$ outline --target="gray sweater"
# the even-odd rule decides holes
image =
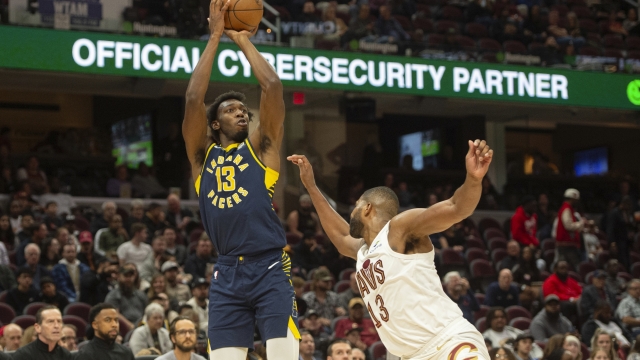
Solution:
[[[530,332],[536,341],[543,341],[556,334],[562,334],[573,331],[574,326],[568,319],[561,314],[559,318],[554,323],[550,320],[545,309],[544,309],[535,316],[530,325]]]

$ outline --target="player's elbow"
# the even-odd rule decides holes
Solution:
[[[266,79],[266,81],[262,84],[262,89],[266,92],[282,92],[283,88],[282,82],[281,81],[278,76],[274,73]]]

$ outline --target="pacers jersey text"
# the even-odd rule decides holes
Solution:
[[[208,148],[202,171],[195,184],[198,195],[201,215],[204,227],[220,255],[235,256],[251,256],[275,249],[282,249],[286,244],[285,234],[280,222],[272,206],[272,197],[279,173],[261,163],[248,139],[241,143],[231,145],[225,149],[216,144]]]

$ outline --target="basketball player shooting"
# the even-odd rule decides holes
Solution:
[[[433,246],[428,235],[440,232],[471,215],[478,203],[481,195],[481,181],[486,174],[494,153],[484,140],[469,141],[469,150],[465,158],[467,174],[465,182],[450,199],[438,203],[426,209],[412,209],[398,214],[399,203],[396,194],[388,187],[378,187],[366,190],[356,203],[348,224],[332,208],[316,186],[312,168],[305,156],[293,155],[286,158],[299,167],[301,180],[309,193],[324,229],[341,254],[357,260],[356,280],[361,294],[382,341],[389,352],[404,359],[427,360],[458,360],[471,359],[490,360],[482,335],[464,318],[460,309],[444,292],[435,267]]]
[[[191,77],[186,94],[185,115],[182,128],[200,206],[201,217],[206,231],[220,255],[214,269],[209,294],[209,325],[208,329],[210,360],[245,360],[249,348],[253,348],[254,327],[257,323],[261,337],[266,343],[268,358],[273,359],[295,360],[298,356],[299,335],[294,291],[290,279],[291,260],[282,250],[286,245],[285,234],[272,207],[272,196],[280,167],[279,154],[283,136],[284,108],[282,84],[276,73],[248,39],[254,34],[247,31],[224,30],[224,15],[230,1],[213,0],[210,5],[210,39]],[[248,130],[251,114],[244,102],[244,95],[237,92],[228,92],[218,96],[208,108],[204,104],[205,97],[217,48],[223,31],[237,44],[246,57],[261,87],[260,112],[260,124],[250,135]]]

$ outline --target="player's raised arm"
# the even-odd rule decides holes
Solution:
[[[207,126],[206,110],[204,102],[205,96],[210,80],[213,63],[217,50],[219,42],[224,30],[224,14],[229,5],[230,0],[211,0],[210,5],[210,14],[209,18],[210,38],[191,76],[185,96],[186,101],[184,118],[182,127],[183,135],[185,141],[188,158],[191,164],[193,179],[197,179],[201,171],[205,156],[205,150],[209,145],[207,135]]]
[[[362,243],[362,239],[356,239],[350,236],[350,229],[349,225],[331,206],[317,187],[315,181],[312,167],[305,155],[293,155],[286,158],[300,168],[300,176],[303,184],[308,191],[320,220],[321,224],[329,238],[342,255],[355,259],[357,258],[357,253]]]
[[[247,31],[226,30],[225,32],[240,48],[246,57],[261,88],[260,111],[260,125],[250,136],[251,143],[258,152],[262,163],[278,172],[280,167],[279,153],[283,137],[285,109],[283,98],[283,86],[275,70],[258,51],[249,39],[254,34]]]
[[[465,159],[467,174],[465,182],[454,194],[450,199],[438,203],[426,209],[414,209],[401,213],[392,220],[392,227],[403,229],[403,238],[416,234],[418,239],[427,235],[443,231],[471,215],[475,209],[481,197],[482,185],[482,179],[486,174],[492,159],[493,151],[487,144],[485,140],[468,141],[469,149]]]

